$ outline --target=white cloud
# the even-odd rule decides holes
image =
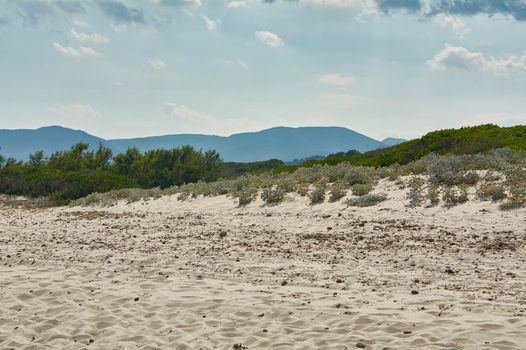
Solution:
[[[455,32],[458,36],[462,37],[470,32],[470,28],[469,28],[460,20],[452,15],[440,13],[434,17],[436,22],[443,27],[448,28]]]
[[[332,6],[337,7],[352,7],[365,9],[369,9],[376,8],[376,2],[373,0],[308,0],[308,2],[314,5]]]
[[[84,33],[75,31],[73,28],[71,31],[71,36],[72,36],[74,40],[84,43],[103,44],[108,43],[109,39],[97,33],[89,34]]]
[[[218,20],[213,20],[206,16],[202,16],[202,17],[205,22],[206,26],[209,31],[213,31],[217,30],[218,26],[218,24],[221,22]]]
[[[231,0],[233,1],[229,1],[226,5],[227,8],[237,9],[247,7],[247,5],[245,1],[241,0]]]
[[[88,47],[85,47],[81,46],[81,47],[77,49],[72,47],[66,47],[58,43],[54,43],[53,46],[56,51],[67,56],[73,57],[92,56],[96,56],[100,55],[100,53],[93,49]]]
[[[86,22],[82,21],[77,18],[73,18],[71,22],[74,26],[81,27],[86,27],[89,25]]]
[[[163,71],[167,69],[167,67],[166,63],[162,60],[158,58],[153,58],[148,61],[151,67],[156,70],[161,71]]]
[[[319,81],[322,83],[330,85],[339,86],[347,86],[352,84],[355,80],[353,77],[349,76],[345,76],[337,74],[328,74],[320,77]]]
[[[199,121],[203,122],[205,121],[209,122],[214,120],[212,117],[205,113],[192,110],[184,105],[179,104],[171,102],[164,103],[164,108],[167,115],[180,119],[186,122],[192,122]]]
[[[242,67],[243,68],[248,69],[249,67],[250,66],[246,63],[242,61],[238,60],[238,61],[222,59],[219,59],[220,62],[225,64],[232,65],[238,65]]]
[[[52,112],[59,114],[64,117],[68,119],[81,120],[98,120],[102,118],[102,114],[93,107],[89,105],[87,105],[80,103],[72,103],[74,104],[69,104],[61,106],[57,108],[52,109]]]
[[[276,34],[268,31],[256,31],[255,34],[256,38],[271,47],[278,47],[283,45],[284,43],[282,39]]]
[[[490,72],[497,76],[508,76],[512,73],[526,73],[526,52],[520,57],[512,55],[502,59],[488,58],[481,52],[472,52],[463,47],[446,44],[444,49],[427,62],[431,69],[441,71],[451,68],[463,69],[477,71]]]

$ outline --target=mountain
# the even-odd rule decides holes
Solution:
[[[381,142],[384,144],[389,147],[397,145],[406,141],[408,141],[402,138],[397,138],[390,137],[383,139]]]
[[[340,127],[302,127],[298,128],[282,127],[277,127],[256,132],[239,133],[226,137],[210,135],[187,134],[169,135],[138,138],[107,140],[94,136],[80,130],[74,130],[57,126],[53,126],[30,130],[0,130],[0,153],[5,157],[11,157],[22,160],[27,158],[30,153],[41,150],[47,155],[55,151],[68,149],[73,145],[80,142],[87,143],[94,149],[100,143],[110,148],[116,153],[124,152],[128,147],[136,147],[142,151],[161,148],[171,148],[186,145],[190,145],[197,149],[208,150],[213,149],[219,152],[225,161],[245,162],[266,160],[275,158],[286,161],[309,157],[313,155],[326,155],[344,150],[355,149],[362,152],[386,147],[386,144],[346,128]]]
[[[0,154],[7,158],[10,157],[20,160],[28,159],[28,155],[36,151],[43,150],[46,155],[58,150],[64,150],[77,143],[86,143],[94,147],[100,143],[104,143],[105,140],[89,134],[83,131],[69,129],[58,126],[41,127],[35,130],[29,129],[8,130],[0,129]]]

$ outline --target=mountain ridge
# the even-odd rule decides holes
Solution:
[[[170,134],[132,138],[104,139],[84,131],[54,125],[33,129],[0,129],[0,154],[20,160],[26,160],[31,153],[41,150],[47,155],[57,151],[68,149],[73,145],[80,142],[87,143],[93,148],[97,147],[99,143],[110,148],[116,153],[120,153],[131,147],[136,147],[143,152],[151,149],[172,148],[187,145],[204,151],[213,149],[219,152],[225,161],[245,162],[278,159],[286,161],[317,155],[326,155],[337,152],[355,149],[361,152],[388,147],[389,145],[347,128],[334,126],[308,126],[295,128],[280,126],[253,132],[236,133],[229,136],[224,136],[200,134]]]

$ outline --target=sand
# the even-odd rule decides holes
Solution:
[[[112,207],[76,207],[41,209],[0,207],[0,349],[245,349],[434,349],[526,349],[526,209],[501,213],[495,203],[474,201],[451,208],[405,208],[404,193],[391,183],[382,182],[378,190],[387,192],[390,199],[374,207],[348,208],[341,202],[310,206],[303,197],[272,207],[264,207],[259,201],[241,209],[228,197],[202,198],[181,202],[174,196],[130,204],[120,203]]]

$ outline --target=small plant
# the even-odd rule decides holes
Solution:
[[[346,195],[346,191],[344,185],[341,183],[334,183],[330,188],[330,194],[329,201],[331,202],[335,202],[339,200],[345,196]]]
[[[241,190],[235,194],[235,197],[237,197],[239,206],[245,206],[249,204],[254,200],[256,195],[257,194],[252,191],[246,190]]]
[[[361,184],[367,184],[376,179],[375,168],[359,167],[352,167],[344,176],[344,181],[350,185]]]
[[[428,189],[426,198],[429,200],[431,206],[437,206],[440,202],[440,190],[439,186],[432,184],[431,184]]]
[[[260,196],[264,203],[268,205],[275,205],[280,203],[284,200],[285,194],[279,187],[275,186],[271,187],[267,187],[262,189]]]
[[[481,200],[491,200],[495,202],[505,199],[507,197],[504,186],[497,184],[488,183],[484,183],[477,189],[476,193],[477,197]]]
[[[351,198],[345,202],[349,206],[365,207],[372,206],[373,206],[377,204],[386,200],[388,195],[384,194],[366,194],[366,195],[359,197],[355,198]]]
[[[443,196],[442,198],[446,205],[450,207],[453,206],[467,202],[469,198],[468,197],[467,187],[464,186],[459,189],[451,187],[446,187],[444,191]]]
[[[410,179],[409,184],[409,191],[407,196],[409,200],[409,206],[414,207],[420,206],[425,200],[425,196],[423,192],[423,188],[425,183],[424,179],[415,176]]]
[[[480,176],[475,172],[474,171],[470,171],[459,177],[458,182],[467,185],[476,185],[479,180],[480,180]]]
[[[373,185],[370,183],[359,184],[361,183],[352,185],[351,190],[352,194],[358,196],[363,196],[367,194],[373,190]]]
[[[296,186],[296,191],[300,196],[304,197],[308,195],[309,193],[309,187],[307,185],[303,184]]]
[[[509,201],[507,202],[502,203],[499,205],[499,209],[502,211],[507,211],[520,209],[524,207],[526,205],[522,202],[514,201]]]
[[[180,193],[177,197],[177,200],[180,201],[184,201],[188,198],[189,194],[190,193],[184,192]]]
[[[324,202],[325,198],[326,190],[326,186],[323,184],[318,184],[314,188],[309,195],[310,200],[312,205],[313,204],[318,204]]]

